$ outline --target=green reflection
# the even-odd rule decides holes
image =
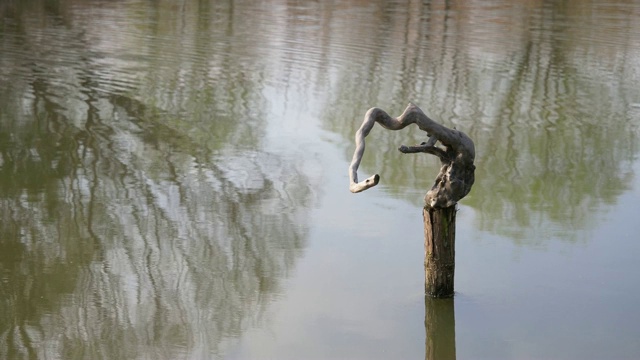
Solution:
[[[396,115],[411,100],[448,126],[455,126],[473,136],[478,149],[477,185],[463,204],[473,207],[478,228],[506,235],[516,243],[529,245],[555,238],[574,241],[587,229],[624,193],[634,175],[628,168],[637,156],[638,112],[628,106],[639,101],[635,22],[623,1],[613,9],[593,1],[564,4],[533,2],[527,4],[405,1],[277,3],[197,1],[33,1],[0,1],[0,204],[3,216],[0,229],[0,358],[204,358],[224,354],[228,340],[268,317],[266,307],[281,291],[281,279],[287,276],[305,246],[314,185],[302,172],[303,162],[296,154],[284,156],[263,151],[268,121],[277,129],[270,106],[322,107],[323,126],[340,136],[346,166],[353,151],[352,137],[368,107],[379,106]],[[362,169],[383,174],[383,191],[414,202],[417,210],[438,169],[437,159],[429,156],[404,156],[395,151],[398,145],[423,142],[418,131],[388,133],[379,129],[372,133]],[[283,90],[286,99],[275,105],[265,97],[274,89]]]
[[[456,360],[455,317],[454,298],[439,299],[425,296],[425,319],[426,341],[425,360],[432,360],[443,359]]]
[[[244,31],[255,31],[236,24],[244,15],[235,13],[232,4],[185,3],[180,7],[171,2],[146,3],[140,2],[102,3],[97,7],[82,1],[36,2],[2,5],[0,13],[3,17],[0,101],[0,205],[4,218],[0,226],[0,358],[102,358],[106,359],[208,357],[222,354],[227,343],[249,326],[262,321],[269,302],[280,293],[280,285],[305,247],[308,209],[311,205],[313,184],[301,171],[301,161],[262,151],[267,104],[261,93],[264,80],[259,58],[245,53],[255,40],[237,41]],[[238,38],[227,38],[236,30]]]
[[[591,228],[600,216],[593,210],[615,202],[630,186],[633,175],[631,165],[638,153],[638,116],[629,111],[631,103],[640,97],[640,91],[635,84],[637,76],[628,64],[635,58],[630,25],[633,15],[615,8],[594,10],[596,2],[549,5],[542,3],[527,4],[525,8],[505,3],[489,5],[445,2],[372,13],[351,20],[353,28],[362,28],[361,41],[368,40],[367,32],[378,31],[370,57],[359,57],[352,66],[341,69],[325,122],[328,129],[340,133],[345,139],[345,160],[353,153],[353,137],[367,109],[376,105],[398,116],[408,101],[415,102],[435,119],[466,132],[476,143],[477,179],[471,194],[461,202],[474,208],[479,228],[510,237],[514,242],[532,245],[555,237],[570,241],[584,239],[581,231]],[[379,172],[384,190],[421,206],[422,195],[430,188],[438,170],[437,159],[427,156],[398,154],[398,145],[424,142],[417,128],[392,133],[379,127],[371,131],[362,165],[363,177]],[[616,42],[593,42],[581,30],[600,30],[600,35]]]

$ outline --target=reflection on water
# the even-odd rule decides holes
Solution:
[[[368,106],[380,106],[399,115],[408,99],[418,103],[430,115],[469,134],[476,141],[478,169],[477,181],[466,203],[476,209],[480,228],[509,236],[518,242],[540,241],[557,235],[574,242],[578,230],[591,226],[593,210],[601,204],[610,204],[630,187],[632,162],[637,155],[638,114],[631,111],[640,94],[637,86],[640,51],[640,26],[634,20],[638,9],[635,5],[586,3],[558,4],[464,3],[439,6],[437,2],[422,6],[410,2],[413,6],[396,10],[380,31],[375,48],[384,50],[378,56],[366,57],[368,64],[360,67],[345,67],[340,74],[337,94],[331,107],[337,110],[327,115],[328,125],[350,140]],[[387,152],[401,144],[425,141],[417,130],[389,134],[380,128],[372,133],[362,167],[368,173],[378,172],[389,192],[402,193],[418,205],[422,200],[413,189],[428,189],[437,171],[438,162],[427,156],[404,156]],[[366,93],[355,102],[348,94],[362,90]],[[378,21],[363,22],[362,27],[377,26]],[[414,176],[415,169],[424,169],[424,176]],[[344,117],[358,120],[344,122]],[[351,148],[345,148],[346,159]]]
[[[579,339],[557,345],[558,332],[577,334],[588,328],[606,329],[596,334],[607,354],[629,354],[638,349],[628,340],[637,328],[615,311],[633,308],[638,298],[633,275],[628,240],[638,231],[622,212],[625,198],[637,199],[638,138],[640,131],[640,22],[640,7],[635,2],[558,2],[344,1],[335,2],[247,1],[138,1],[33,0],[0,2],[0,358],[201,358],[229,356],[239,338],[245,339],[237,353],[279,358],[348,354],[365,358],[388,357],[376,345],[416,352],[428,358],[462,357],[477,350],[489,358],[562,354],[585,343]],[[424,140],[415,128],[402,132],[372,131],[361,170],[382,175],[380,189],[348,201],[346,171],[353,149],[352,137],[368,107],[379,106],[396,115],[412,100],[434,118],[466,132],[476,141],[478,170],[473,192],[464,200],[458,245],[467,264],[456,276],[474,272],[473,282],[462,278],[465,302],[445,302],[430,302],[403,287],[421,290],[422,263],[405,275],[406,258],[422,251],[400,240],[420,236],[421,225],[408,226],[411,207],[419,219],[422,199],[438,170],[437,160],[429,156],[404,156],[393,149]],[[594,256],[576,265],[551,251],[542,259],[528,256],[528,248],[591,241],[604,270],[594,270]],[[503,247],[486,250],[472,240],[492,241],[495,236],[524,251],[517,270]],[[261,329],[278,301],[291,305],[263,334],[246,340],[247,329]],[[569,317],[553,333],[526,316],[544,318],[559,314]],[[539,296],[548,288],[528,288],[537,281],[560,294],[551,304]],[[625,283],[625,295],[604,301],[593,287],[618,294]],[[620,223],[610,229],[602,216],[611,210]],[[520,342],[504,338],[505,329],[520,329]],[[603,245],[605,236],[621,242],[616,253]],[[502,293],[501,303],[483,303],[476,294],[492,299]],[[612,301],[617,304],[597,317],[592,313]],[[305,263],[300,264],[312,238],[316,244]],[[299,270],[306,276],[283,283]],[[484,251],[474,258],[467,249]]]
[[[454,298],[440,299],[435,299],[425,295],[425,317],[426,343],[425,360],[449,359],[453,360],[456,359],[455,326]]]
[[[280,279],[288,274],[305,245],[307,215],[312,185],[295,160],[260,150],[265,116],[259,71],[246,71],[254,65],[216,54],[217,48],[201,43],[191,55],[173,47],[185,37],[195,37],[208,26],[185,20],[183,24],[171,24],[159,18],[145,25],[142,4],[106,3],[96,6],[72,3],[3,4],[2,104],[0,150],[0,205],[4,219],[0,226],[1,286],[0,358],[42,357],[123,359],[140,357],[171,358],[184,355],[203,356],[220,353],[224,339],[239,336],[246,325],[260,321],[265,307],[280,291]],[[169,16],[174,7],[164,3],[153,16]],[[198,19],[198,9],[182,9],[182,14]],[[233,17],[219,20],[233,25]]]

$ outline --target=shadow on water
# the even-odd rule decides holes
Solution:
[[[0,36],[3,46],[0,97],[0,213],[0,358],[103,358],[107,359],[205,357],[222,354],[227,342],[239,336],[245,328],[266,320],[268,304],[281,293],[281,280],[287,277],[306,245],[308,209],[311,205],[313,181],[300,170],[300,161],[261,150],[266,105],[261,94],[262,83],[250,62],[238,63],[217,55],[216,48],[199,47],[201,59],[177,50],[162,50],[164,57],[135,57],[130,54],[163,47],[173,33],[163,23],[139,35],[137,26],[177,10],[163,3],[146,19],[147,13],[118,9],[118,3],[104,3],[85,14],[81,2],[44,2],[3,5],[5,24]],[[109,33],[117,42],[100,39],[109,23],[99,21],[107,14],[130,17],[127,24]],[[181,15],[196,19],[198,9],[186,8]],[[133,46],[111,55],[105,48],[128,45]],[[188,36],[205,36],[196,31],[177,27]],[[223,42],[228,53],[244,47]],[[148,34],[147,49],[135,45]],[[125,72],[130,80],[116,82]],[[220,69],[220,75],[211,74],[211,69]],[[233,16],[220,20],[233,22]]]
[[[454,298],[437,299],[425,295],[425,328],[426,332],[425,351],[425,360],[456,360],[456,355],[455,320]]]

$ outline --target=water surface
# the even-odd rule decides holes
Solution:
[[[407,358],[566,359],[637,358],[640,354],[639,272],[640,164],[640,6],[633,2],[580,1],[565,3],[372,1],[309,2],[271,1],[32,1],[2,2],[0,12],[0,358],[95,359],[244,359]],[[398,115],[411,100],[436,120],[470,134],[477,146],[477,179],[471,194],[458,204],[456,296],[447,302],[423,299],[422,198],[438,172],[438,161],[430,155],[402,155],[395,148],[425,140],[415,127],[396,132],[373,128],[359,176],[381,173],[381,185],[358,196],[348,192],[347,168],[354,148],[353,137],[367,109],[376,106]]]

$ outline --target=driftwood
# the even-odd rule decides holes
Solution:
[[[411,124],[415,124],[429,136],[428,141],[416,146],[401,145],[398,150],[404,153],[426,153],[434,155],[440,159],[442,166],[433,186],[426,194],[423,212],[424,222],[425,256],[425,294],[434,297],[449,297],[454,295],[455,252],[455,227],[456,203],[469,193],[474,182],[475,164],[474,166],[475,148],[471,139],[464,133],[441,125],[427,117],[417,106],[410,103],[400,116],[393,118],[380,108],[373,108],[367,111],[362,124],[355,136],[356,148],[349,170],[351,192],[361,192],[378,184],[380,177],[376,174],[362,182],[358,182],[357,171],[365,150],[365,138],[370,132],[376,122],[390,130],[399,130]]]
[[[425,197],[426,206],[432,208],[445,208],[455,205],[458,201],[468,194],[474,182],[474,170],[475,147],[472,140],[463,132],[445,127],[426,116],[419,107],[410,103],[400,116],[393,118],[380,108],[373,108],[367,111],[362,124],[355,136],[356,148],[349,168],[350,184],[350,191],[354,193],[361,192],[378,184],[380,177],[376,174],[361,182],[358,182],[357,171],[365,150],[365,138],[369,133],[376,122],[390,130],[399,130],[411,124],[415,124],[429,136],[428,141],[416,146],[409,146],[401,145],[398,150],[404,153],[416,153],[421,152],[435,155],[440,159],[442,166],[433,186],[427,193]],[[436,146],[438,142],[444,147]]]

